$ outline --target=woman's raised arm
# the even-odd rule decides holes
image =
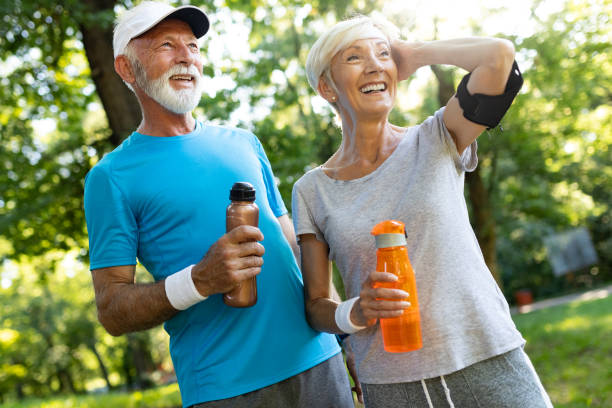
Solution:
[[[427,65],[440,64],[452,65],[462,68],[471,73],[467,85],[468,94],[500,95],[504,93],[513,65],[515,53],[513,44],[509,40],[494,38],[469,38],[416,43],[410,43],[403,41],[395,41],[392,45],[393,55],[398,67],[399,80],[407,78],[419,67]],[[466,119],[456,94],[447,103],[444,115],[444,123],[451,134],[460,153],[476,139],[487,127]]]

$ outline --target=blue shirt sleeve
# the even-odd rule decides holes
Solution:
[[[136,220],[124,196],[112,180],[107,168],[98,164],[87,175],[85,181],[84,207],[89,238],[89,248],[90,266],[92,270],[106,267],[126,265],[135,265],[138,242],[138,232]]]
[[[255,145],[255,150],[262,167],[262,172],[267,194],[268,201],[273,213],[276,217],[280,217],[288,212],[284,203],[281,195],[276,185],[276,183],[270,163],[259,140],[253,134],[253,138]]]

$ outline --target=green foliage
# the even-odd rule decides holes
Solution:
[[[249,45],[254,58],[243,62],[244,69],[230,73],[236,84],[236,89],[244,89],[249,95],[249,105],[254,107],[271,102],[270,113],[260,120],[241,120],[241,125],[252,129],[262,142],[279,180],[279,190],[290,209],[292,184],[307,170],[326,161],[340,144],[340,130],[334,123],[334,114],[328,109],[322,114],[313,111],[314,92],[307,83],[304,67],[308,51],[320,33],[322,20],[330,22],[337,21],[355,12],[368,13],[377,7],[381,2],[367,1],[361,9],[357,7],[358,1],[343,0],[334,2],[320,1],[311,2],[282,0],[273,3],[232,0],[226,2],[231,9],[244,13],[250,26]]]
[[[555,407],[564,408],[593,407],[606,407],[612,405],[612,374],[608,364],[612,350],[612,344],[609,340],[612,335],[612,297],[604,299],[572,303],[514,316],[515,323],[527,341],[525,350],[530,357]]]
[[[610,246],[612,234],[610,219],[612,200],[612,150],[611,106],[612,66],[609,57],[611,50],[609,18],[612,2],[594,0],[586,2],[567,1],[563,9],[540,22],[541,28],[529,38],[513,38],[526,84],[501,124],[505,131],[479,137],[481,168],[488,179],[498,227],[498,256],[508,297],[517,289],[528,287],[538,296],[546,296],[578,286],[582,287],[611,279]],[[578,271],[579,279],[572,281],[555,278],[548,262],[543,240],[546,236],[578,226],[585,226],[591,231],[601,263],[593,269]]]
[[[11,239],[11,250],[0,254],[0,259],[7,257],[18,258],[20,254],[41,255],[53,249],[67,250],[84,246],[85,233],[82,206],[82,181],[92,158],[109,149],[100,142],[108,131],[99,127],[83,127],[91,115],[87,107],[97,100],[91,81],[89,68],[78,39],[78,27],[94,17],[100,21],[108,20],[109,16],[86,13],[82,2],[74,1],[61,3],[46,1],[41,2],[10,2],[1,6],[5,11],[0,29],[0,61],[7,73],[0,81],[0,194],[0,234]],[[46,138],[34,134],[33,124],[42,119],[56,127]]]

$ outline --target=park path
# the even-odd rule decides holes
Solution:
[[[544,308],[563,304],[578,300],[579,301],[599,299],[605,298],[612,295],[612,284],[604,287],[591,290],[581,293],[562,296],[558,297],[535,302],[531,304],[518,307],[512,307],[510,310],[512,314],[522,313],[526,313]]]

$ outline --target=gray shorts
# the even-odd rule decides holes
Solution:
[[[207,402],[191,406],[191,408],[312,408],[353,408],[354,404],[350,385],[342,354],[339,353],[329,359],[306,371],[275,384],[238,396],[226,399]]]
[[[366,408],[393,408],[402,407],[421,408],[432,407],[507,408],[552,408],[552,404],[539,379],[528,357],[520,347],[504,354],[474,364],[456,372],[440,377],[424,380],[425,386],[419,381],[407,383],[387,384],[362,384]]]

